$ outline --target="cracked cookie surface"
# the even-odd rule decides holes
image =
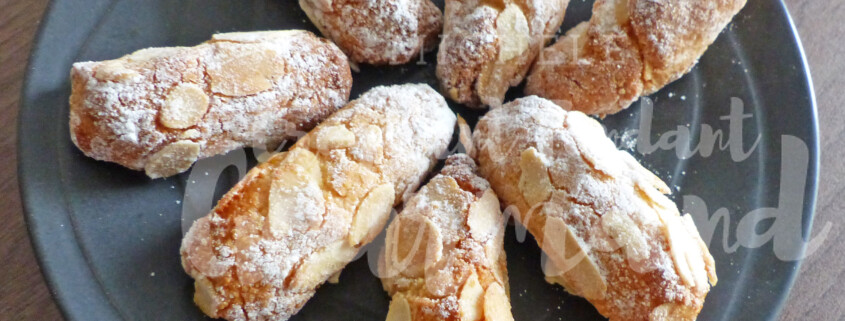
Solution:
[[[541,50],[552,38],[562,22],[569,0],[502,0],[498,1],[478,0],[447,0],[445,5],[443,37],[438,51],[436,74],[440,82],[441,91],[452,100],[473,107],[498,107],[503,102],[506,90],[521,83],[529,68]]]
[[[578,25],[570,30],[553,45],[544,49],[527,78],[525,93],[550,99],[565,109],[598,115],[614,114],[626,108],[641,96],[650,95],[690,71],[724,28],[745,5],[746,0],[596,0],[591,19]]]
[[[629,154],[616,148],[597,121],[577,111],[567,112],[550,101],[534,96],[516,100],[491,111],[480,120],[473,135],[480,172],[486,178],[511,212],[534,236],[548,258],[544,271],[549,282],[561,284],[570,293],[584,297],[592,303],[600,313],[611,320],[694,320],[702,307],[706,295],[717,280],[713,258],[700,236],[689,214],[681,216],[675,204],[664,195],[670,190],[659,178],[643,167]]]
[[[181,250],[184,270],[195,280],[195,301],[206,315],[233,320],[286,320],[303,306],[321,284],[337,273],[354,258],[360,248],[371,241],[383,228],[392,209],[416,189],[451,139],[456,119],[441,96],[425,84],[373,88],[331,116],[298,141],[289,151],[276,155],[254,168],[222,198],[210,214],[195,222],[183,240]]]
[[[499,200],[487,181],[477,175],[476,163],[464,153],[449,156],[441,173],[433,178],[405,203],[405,208],[393,220],[387,230],[384,249],[380,257],[379,271],[385,290],[393,297],[387,316],[387,321],[412,320],[464,320],[513,321],[508,294],[508,279],[503,240],[506,221],[500,210]]]

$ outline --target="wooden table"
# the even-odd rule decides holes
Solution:
[[[842,36],[845,32],[845,1],[786,0],[801,35],[813,74],[818,101],[821,133],[822,167],[814,235],[826,222],[832,222],[833,228],[821,248],[804,262],[801,272],[782,315],[783,320],[837,320],[845,317],[845,282],[838,281],[845,273],[845,234],[839,232],[845,227],[845,203],[840,195],[845,191],[845,144],[839,142],[845,128],[845,95],[841,94],[845,85],[845,48]],[[51,320],[62,318],[45,284],[34,256],[23,219],[16,175],[16,142],[19,95],[30,49],[34,35],[46,6],[47,0],[0,0],[0,95],[0,150],[7,151],[0,154],[0,222],[3,226],[0,233],[0,320]]]

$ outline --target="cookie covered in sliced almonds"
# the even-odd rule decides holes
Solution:
[[[249,171],[242,181],[224,196],[210,214],[195,222],[183,240],[181,251],[184,270],[196,281],[195,301],[206,315],[231,320],[257,319],[266,320],[285,320],[297,312],[324,282],[336,279],[342,268],[382,231],[394,206],[402,201],[402,196],[415,190],[450,142],[456,119],[442,96],[425,84],[374,88],[331,116],[303,137],[287,152],[278,154]],[[379,148],[367,149],[373,139],[359,136],[382,132]],[[398,300],[393,315],[400,319],[409,315]],[[352,150],[364,150],[371,154],[366,159],[357,157]]]
[[[436,73],[443,93],[452,100],[473,107],[500,106],[508,89],[519,84],[523,79],[542,48],[553,38],[555,33],[562,23],[569,0],[529,0],[525,1],[505,0],[496,1],[476,0],[446,0],[445,6],[443,35],[438,52]]]
[[[570,29],[552,45],[543,49],[527,78],[525,88],[525,95],[537,95],[553,101],[566,110],[576,110],[588,114],[604,116],[616,113],[627,108],[642,96],[650,95],[692,70],[707,49],[748,1],[744,0],[722,0],[716,1],[694,0],[685,1],[663,0],[598,0],[593,3],[591,19]]]
[[[71,70],[70,125],[71,137],[75,145],[88,156],[100,160],[114,162],[134,170],[143,170],[152,178],[171,176],[186,171],[197,160],[244,147],[263,147],[277,145],[308,130],[348,101],[351,87],[351,72],[346,56],[334,45],[306,31],[290,30],[283,31],[245,32],[214,35],[211,40],[194,47],[147,48],[115,60],[75,63]]]
[[[550,101],[534,96],[516,100],[493,110],[480,119],[472,139],[481,174],[487,178],[504,203],[514,209],[513,216],[533,234],[547,259],[543,268],[549,282],[561,284],[570,293],[584,297],[594,305],[600,313],[612,320],[695,320],[711,287],[716,283],[715,264],[689,215],[681,216],[676,206],[663,193],[669,191],[664,182],[640,165],[626,152],[618,150],[606,136],[598,122],[579,112],[566,112]]]
[[[393,297],[386,320],[513,320],[507,293],[508,280],[503,243],[505,216],[501,214],[498,198],[486,180],[476,175],[477,168],[473,160],[465,154],[456,154],[447,158],[445,168],[407,201],[404,208],[389,225],[379,263],[380,277],[385,290]]]

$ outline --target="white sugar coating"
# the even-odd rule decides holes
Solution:
[[[395,190],[403,199],[418,188],[422,178],[421,174],[428,172],[433,164],[431,158],[438,156],[444,152],[454,130],[456,117],[448,107],[444,98],[427,85],[415,84],[409,85],[375,87],[359,98],[348,107],[340,110],[328,120],[326,124],[340,123],[349,120],[356,112],[354,106],[360,105],[369,106],[370,111],[365,112],[375,115],[383,134],[384,159],[389,161],[379,166],[381,173],[391,173],[393,179],[402,178],[395,186]],[[438,106],[427,110],[426,106]]]
[[[295,136],[297,130],[307,130],[330,113],[345,104],[351,85],[349,70],[342,53],[335,47],[304,31],[283,31],[216,35],[214,40],[195,47],[152,48],[112,61],[75,63],[71,72],[74,83],[74,94],[71,98],[71,137],[84,153],[96,159],[116,162],[133,169],[143,169],[149,156],[173,141],[188,139],[201,144],[200,159],[245,146],[265,147]],[[231,51],[269,53],[269,62],[283,67],[270,70],[270,87],[257,93],[233,97],[214,92],[211,88],[216,80],[207,71],[221,68],[221,64],[232,60],[225,53]],[[209,109],[198,123],[185,130],[170,129],[159,124],[157,117],[172,88],[183,83],[194,83],[204,90],[210,101]],[[111,74],[125,74],[132,75],[116,80],[108,80]]]
[[[468,221],[471,207],[478,204],[485,193],[491,193],[488,182],[477,175],[475,162],[464,153],[449,156],[443,169],[406,202],[402,211],[387,230],[386,246],[379,269],[387,274],[381,277],[385,289],[392,296],[400,295],[408,300],[412,313],[422,313],[425,319],[453,320],[459,318],[467,307],[461,307],[458,302],[464,282],[473,274],[477,275],[482,290],[494,282],[506,287],[507,275],[504,259],[503,240],[505,222],[496,205],[496,213],[487,213],[496,218],[496,222],[488,227],[480,237],[472,232]],[[424,261],[412,261],[409,266],[385,259],[394,248],[413,243],[413,239],[425,228],[432,228],[428,232],[428,239],[423,239],[419,249],[410,249],[414,253],[421,250],[426,252]],[[402,227],[413,222],[430,222],[430,224],[411,225],[413,229],[407,231]],[[435,248],[439,249],[439,255],[429,252]],[[440,258],[430,262],[430,258]],[[417,254],[406,254],[413,257]]]
[[[596,0],[590,20],[571,29],[551,47],[545,49],[528,78],[525,89],[527,94],[536,94],[559,103],[563,108],[578,110],[589,114],[602,115],[614,114],[628,107],[641,96],[653,94],[669,83],[678,79],[693,68],[701,56],[738,11],[745,5],[746,0],[692,0],[686,1],[664,0]]]
[[[379,23],[374,26],[369,25],[363,26],[357,24],[355,20],[349,19],[341,20],[340,27],[349,30],[350,34],[361,40],[366,53],[372,55],[380,54],[389,57],[410,55],[419,44],[417,36],[418,22],[417,17],[420,1],[412,0],[399,0],[397,1],[367,1],[367,8],[363,9],[374,15],[369,15],[370,20]],[[352,6],[342,6],[340,13],[340,17],[354,17],[359,9]],[[381,31],[389,28],[396,28],[397,32],[387,39]]]
[[[442,182],[426,184],[406,202],[401,215],[407,216],[414,215],[421,215],[431,220],[439,230],[444,240],[445,247],[456,246],[457,241],[466,240],[465,246],[479,241],[470,238],[466,215],[471,204],[479,199],[483,192],[489,189],[489,182],[477,175],[475,163],[467,156],[463,154],[456,154],[450,156],[440,174],[436,175],[431,181],[435,182],[452,179],[456,181],[461,189],[457,191],[448,187],[450,185]],[[459,206],[455,208],[456,198]]]
[[[304,288],[294,286],[301,274],[318,273],[302,267],[318,254],[335,244],[347,244],[354,216],[373,213],[357,213],[361,201],[354,199],[385,183],[395,186],[396,197],[413,191],[449,143],[456,119],[441,96],[425,84],[374,88],[330,117],[286,152],[251,170],[241,182],[222,198],[210,215],[197,221],[183,240],[182,254],[185,270],[197,280],[208,279],[215,285],[210,296],[223,303],[214,307],[222,317],[232,320],[283,320],[297,312],[314,293],[316,285],[308,285]],[[382,133],[383,146],[362,146],[377,139],[357,139],[352,147],[324,152],[316,150],[315,136],[330,126],[344,126],[354,133]],[[289,190],[293,208],[269,213],[273,199],[267,191],[274,180],[278,183],[282,176],[286,185],[306,187]],[[370,160],[355,160],[350,151],[356,147],[372,147]],[[321,178],[317,181],[305,181],[314,174],[308,167],[316,168]],[[341,267],[353,258],[331,257]],[[277,229],[268,221],[282,219],[283,229]],[[365,244],[344,245],[353,252]]]
[[[629,9],[633,33],[642,52],[643,60],[653,72],[644,75],[644,94],[650,94],[657,91],[666,84],[679,78],[693,68],[700,57],[713,42],[733,17],[745,4],[747,0],[724,0],[716,1],[700,0],[682,1],[660,0],[650,0],[646,1],[635,1]]]
[[[611,140],[606,137],[599,123],[579,112],[567,112],[548,100],[530,96],[512,102],[490,112],[480,120],[473,137],[478,150],[481,170],[505,202],[518,206],[524,212],[533,204],[527,204],[518,186],[511,180],[520,176],[520,159],[522,152],[530,147],[535,148],[544,159],[553,187],[549,200],[545,202],[541,212],[548,217],[560,217],[573,232],[580,246],[597,266],[608,285],[606,299],[591,302],[598,305],[603,314],[620,315],[647,316],[655,306],[653,302],[680,302],[699,309],[709,286],[688,286],[681,282],[672,256],[667,249],[687,245],[668,241],[663,220],[667,217],[680,218],[677,207],[660,192],[669,192],[668,187],[658,178],[639,164],[630,154],[616,149]],[[607,230],[605,216],[622,214],[633,222],[627,229],[642,235],[646,239],[645,259],[632,257],[618,246]],[[543,230],[534,223],[528,226],[535,236]],[[698,253],[697,243],[681,250]],[[701,239],[698,235],[683,236],[692,240]]]
[[[713,15],[723,10],[724,3],[739,2],[734,0],[720,1],[697,0],[683,1],[661,0],[650,0],[646,1],[636,1],[632,10],[634,16],[642,17],[642,25],[650,30],[648,34],[644,39],[661,56],[667,59],[680,50],[679,46],[686,44],[688,35],[695,34],[702,34],[715,38],[724,27],[724,22],[719,22],[725,18]]]
[[[406,62],[419,52],[433,32],[439,30],[441,15],[435,6],[427,0],[370,0],[366,1],[348,0],[325,1],[321,0],[301,0],[300,4],[322,33],[336,42],[350,57],[353,61],[376,64],[401,64]]]
[[[439,51],[437,74],[444,92],[448,93],[455,101],[472,105],[499,105],[504,97],[487,97],[487,92],[503,93],[507,87],[518,84],[522,80],[530,65],[547,40],[551,38],[560,25],[568,0],[489,1],[485,0],[471,0],[467,1],[447,0],[445,4],[444,29]],[[518,6],[528,25],[527,51],[517,53],[518,58],[509,60],[503,64],[497,63],[499,57],[507,48],[511,48],[518,39],[503,39],[497,28],[499,16],[507,6]],[[481,77],[489,77],[497,79],[481,82]],[[493,89],[481,88],[487,85],[500,88]]]

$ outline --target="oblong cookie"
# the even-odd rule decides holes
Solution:
[[[287,152],[276,155],[254,168],[222,198],[210,214],[195,222],[183,240],[181,250],[183,267],[195,281],[195,301],[206,315],[233,320],[285,320],[298,311],[323,283],[353,259],[359,248],[370,242],[383,228],[393,207],[415,190],[451,140],[456,118],[441,95],[426,85],[375,87],[331,116],[302,138]]]
[[[441,91],[448,97],[455,101],[472,107],[499,106],[503,102],[506,91],[511,87],[520,83],[543,47],[550,41],[562,23],[569,0],[488,1],[484,0],[446,0],[445,7],[443,35],[438,54],[436,74],[440,82]]]
[[[567,112],[550,101],[534,96],[516,100],[486,114],[479,122],[473,137],[480,170],[513,214],[535,237],[548,258],[545,270],[549,281],[563,285],[569,292],[586,298],[605,316],[613,320],[695,320],[712,285],[716,284],[715,263],[689,215],[681,216],[675,204],[664,195],[670,190],[659,178],[643,167],[629,154],[616,148],[597,121],[577,111]]]
[[[394,65],[407,63],[417,57],[421,52],[433,49],[442,27],[442,14],[435,4],[428,0],[299,0],[300,6],[323,35],[333,40],[349,57],[353,62],[377,65]]]
[[[746,0],[598,0],[594,3],[592,19],[571,29],[553,45],[543,50],[527,79],[525,90],[526,95],[537,95],[551,100],[567,110],[576,110],[589,114],[604,115],[616,113],[626,108],[638,98],[653,93],[687,73],[730,21],[745,6]]]
[[[477,175],[475,162],[465,154],[457,154],[449,157],[443,170],[406,202],[405,206],[388,227],[383,251],[380,257],[379,272],[384,288],[393,297],[387,316],[387,321],[412,320],[513,320],[508,294],[508,279],[503,241],[505,217],[501,214],[499,200],[487,181]]]
[[[350,67],[345,56],[335,45],[306,31],[292,30],[217,34],[209,41],[194,47],[147,48],[115,60],[75,63],[71,71],[72,93],[70,100],[70,129],[72,141],[88,156],[100,160],[114,162],[134,170],[144,170],[152,178],[171,176],[185,171],[198,159],[224,153],[245,146],[265,148],[299,136],[347,102],[352,84]]]

